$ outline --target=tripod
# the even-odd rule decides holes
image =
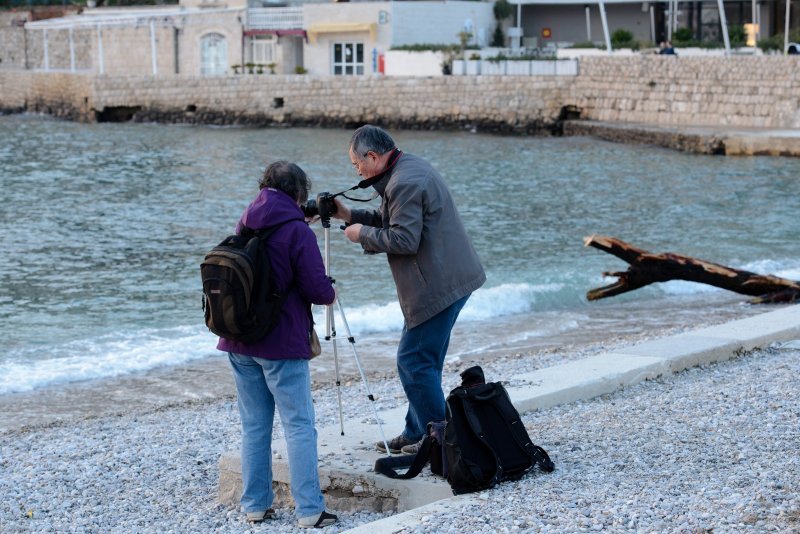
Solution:
[[[352,334],[344,312],[343,306],[339,293],[335,302],[347,333],[347,339],[350,344],[356,364],[364,385],[368,398],[371,402],[374,416],[379,428],[381,439],[384,444],[387,455],[391,456],[380,419],[375,404],[376,400],[370,389],[369,384],[355,347],[355,339]],[[334,304],[327,304],[326,309],[326,331],[325,340],[331,340],[333,349],[338,403],[341,435],[344,436],[343,410],[342,406],[341,385],[338,358],[337,336],[333,310]],[[335,285],[335,281],[330,275],[330,219],[326,217],[321,217],[324,235],[324,262],[326,274]]]

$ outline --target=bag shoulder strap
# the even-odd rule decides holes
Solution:
[[[473,400],[487,400],[479,396],[475,396],[473,391],[466,387],[458,387],[450,393],[461,400],[459,404],[471,431],[491,453],[495,462],[495,469],[492,477],[487,483],[487,488],[492,486],[502,478],[502,466],[499,458],[496,452],[491,446],[485,436],[482,425],[472,405]],[[481,478],[481,471],[479,466],[474,465],[470,467],[476,480]],[[452,410],[451,403],[447,401],[447,408]],[[495,395],[491,392],[487,398],[491,398]]]
[[[398,479],[408,479],[416,477],[422,470],[428,461],[434,444],[431,436],[426,435],[417,454],[413,456],[407,455],[383,457],[376,460],[374,468],[375,471],[391,478]],[[396,469],[402,469],[408,468],[405,473],[398,473]]]
[[[554,465],[545,450],[532,442],[521,420],[517,411],[513,406],[507,391],[501,383],[490,383],[494,388],[495,393],[500,396],[499,402],[493,402],[493,404],[507,424],[511,432],[513,438],[518,445],[543,471],[550,472],[554,471]]]
[[[246,226],[242,226],[237,234],[246,237],[256,237],[260,239],[265,240],[275,232],[279,228],[289,221],[286,221],[267,228],[256,230]]]

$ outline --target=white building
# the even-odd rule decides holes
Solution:
[[[291,73],[304,72],[319,75],[378,75],[384,72],[384,56],[394,46],[420,44],[458,44],[460,32],[468,31],[474,44],[486,45],[495,23],[491,3],[459,0],[396,2],[311,3],[285,7],[249,7],[246,0],[230,0],[223,4],[215,0],[182,0],[179,6],[136,8],[89,8],[79,15],[28,22],[25,26],[31,48],[25,52],[30,68],[43,70],[90,71],[100,74],[202,75]]]

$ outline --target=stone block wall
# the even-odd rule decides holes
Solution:
[[[66,29],[51,29],[46,31],[47,63],[52,70],[69,71],[72,67],[72,59],[70,49],[70,31]],[[92,70],[92,48],[94,41],[94,31],[90,29],[73,29],[72,34],[72,54],[74,58],[75,70],[82,71]],[[28,67],[33,70],[45,68],[45,30],[36,30],[27,32],[26,41],[26,53]]]
[[[91,77],[69,73],[39,73],[28,71],[0,71],[0,112],[16,112],[25,111],[43,113],[78,121],[93,121],[95,117],[92,101],[93,90]]]
[[[580,72],[571,91],[570,103],[582,109],[582,118],[605,121],[643,122],[657,124],[784,128],[800,128],[800,56],[676,57],[654,55],[623,57],[594,57],[581,59]]]
[[[536,131],[559,116],[562,97],[570,82],[561,78],[504,77],[500,78],[454,77],[419,78],[381,77],[358,78],[350,77],[313,77],[302,75],[151,78],[147,77],[101,77],[94,80],[93,106],[97,109],[136,105],[143,108],[136,118],[169,122],[198,122],[220,124],[267,124],[272,123],[342,125],[370,122],[407,127],[455,127],[461,125],[478,125],[484,129],[510,131]]]
[[[24,11],[0,11],[0,69],[6,69],[10,68],[21,69],[26,68],[26,38],[24,29],[22,25],[25,21],[30,20],[30,12]]]
[[[643,122],[662,125],[800,128],[800,56],[726,57],[666,57],[652,56],[582,58],[578,76],[317,77],[304,75],[218,76],[90,76],[0,69],[0,108],[55,109],[57,114],[95,121],[103,110],[127,107],[133,120],[222,124],[314,124],[346,127],[365,122],[408,128],[444,128],[473,127],[483,131],[538,133],[557,127],[568,105],[579,118],[601,121]]]

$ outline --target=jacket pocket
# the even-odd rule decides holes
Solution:
[[[414,272],[418,280],[418,282],[424,286],[428,285],[427,281],[417,261],[412,262]]]

